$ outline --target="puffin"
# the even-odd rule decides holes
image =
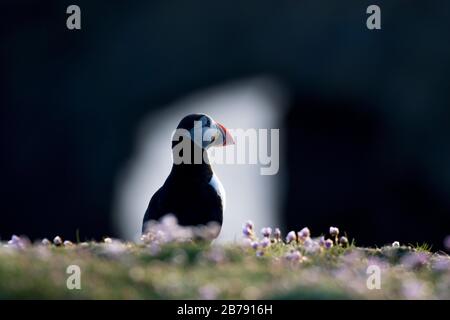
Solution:
[[[173,163],[170,173],[162,186],[152,195],[143,219],[142,231],[143,235],[146,230],[146,224],[150,221],[158,221],[166,215],[170,214],[174,215],[181,226],[205,226],[212,222],[219,226],[217,236],[220,232],[222,225],[225,206],[225,191],[222,184],[212,169],[207,152],[209,148],[226,146],[236,144],[228,129],[205,114],[197,113],[185,116],[179,123],[172,137],[172,159]]]

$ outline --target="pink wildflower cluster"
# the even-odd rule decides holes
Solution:
[[[250,220],[243,225],[243,236],[246,241],[256,252],[256,256],[263,256],[266,248],[278,243],[286,245],[288,244],[295,245],[302,249],[304,253],[314,253],[323,250],[327,250],[335,246],[347,247],[349,244],[347,237],[343,236],[339,237],[339,229],[336,227],[330,227],[329,232],[331,238],[326,239],[322,236],[318,238],[311,238],[311,233],[309,228],[304,226],[299,232],[291,231],[286,234],[284,241],[282,239],[282,235],[279,228],[275,228],[274,231],[269,227],[265,227],[261,229],[261,233],[262,239],[259,239],[254,232],[254,225]],[[303,261],[304,259],[296,257],[301,252],[293,249],[286,257],[289,261]]]
[[[173,242],[189,242],[195,239],[198,240],[202,240],[211,241],[217,237],[220,231],[220,226],[216,223],[210,223],[206,226],[188,227],[179,225],[176,216],[169,214],[163,217],[162,217],[160,221],[150,221],[146,226],[145,231],[141,238],[144,244],[161,244]]]
[[[11,239],[7,242],[4,246],[15,249],[25,249],[31,246],[32,244],[30,240],[25,236],[22,236],[12,235]],[[51,246],[53,245],[59,247],[59,246],[70,247],[74,245],[71,241],[67,240],[63,241],[61,237],[60,236],[56,236],[53,240],[54,241],[51,241],[46,238],[43,239],[39,244],[43,246]]]

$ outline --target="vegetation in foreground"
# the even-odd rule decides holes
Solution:
[[[330,227],[327,237],[312,238],[307,228],[282,236],[278,229],[263,228],[260,233],[255,231],[252,222],[246,223],[243,228],[244,238],[242,242],[224,245],[209,244],[208,238],[214,236],[214,227],[201,229],[189,229],[178,226],[173,218],[168,217],[159,224],[152,224],[140,243],[130,243],[107,238],[102,242],[87,242],[74,244],[56,237],[52,242],[46,240],[32,245],[25,237],[13,237],[10,241],[0,244],[0,299],[34,298],[39,299],[450,299],[450,257],[443,253],[432,253],[425,246],[415,248],[397,243],[377,249],[356,247],[345,238],[340,236],[337,228]],[[67,268],[72,265],[79,266],[81,289],[68,289],[67,282],[71,282],[72,269]],[[191,241],[194,237],[201,240]]]

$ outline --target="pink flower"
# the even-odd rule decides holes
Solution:
[[[442,256],[438,258],[435,258],[432,264],[432,269],[441,272],[450,271],[450,259],[447,257]]]
[[[252,221],[251,222],[250,220],[246,222],[244,226],[245,227],[251,230],[255,229],[254,228],[254,225]]]
[[[251,230],[248,226],[244,225],[243,230],[243,235],[246,237],[252,237],[253,235],[253,233],[252,228]]]
[[[310,230],[306,227],[304,228],[300,231],[299,230],[298,235],[299,239],[305,240],[305,239],[310,237]]]
[[[320,240],[318,241],[320,246],[323,247],[325,247],[326,242],[324,236],[322,236],[318,239]]]
[[[269,246],[270,244],[270,239],[266,237],[260,242],[262,243],[260,243],[263,248],[265,248]]]
[[[301,260],[302,260],[302,254],[297,250],[291,250],[291,252],[286,255],[285,258],[290,261],[297,262]]]
[[[243,233],[244,237],[252,238],[254,234],[253,232],[254,226],[252,221],[247,221],[243,226]]]
[[[417,253],[411,253],[406,255],[402,257],[401,262],[402,264],[408,268],[413,269],[418,269],[424,267],[429,261],[430,255],[427,253],[419,252]]]
[[[272,235],[272,229],[270,227],[266,227],[261,229],[261,234],[265,237],[270,237],[271,233]]]
[[[11,240],[8,241],[8,246],[13,247],[17,249],[24,249],[30,244],[28,239],[25,237],[19,237],[15,235],[13,235],[11,239]]]
[[[289,243],[295,240],[296,240],[296,233],[294,231],[290,231],[287,235],[286,238],[286,242]]]
[[[244,247],[251,247],[251,246],[253,242],[251,239],[247,238],[243,238],[241,242],[241,245]]]
[[[281,238],[281,232],[279,228],[275,228],[274,232],[274,236],[277,241],[279,241]]]
[[[309,253],[314,253],[320,250],[320,246],[318,242],[313,240],[310,238],[306,238],[303,243],[303,246],[306,252]]]
[[[222,247],[217,246],[213,246],[209,251],[205,253],[205,257],[207,257],[207,259],[215,263],[220,263],[225,261],[226,259],[226,255]]]
[[[325,242],[325,248],[327,249],[331,249],[329,248],[333,247],[333,241],[329,239],[328,238]]]

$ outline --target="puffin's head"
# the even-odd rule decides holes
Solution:
[[[234,140],[227,129],[221,124],[215,121],[209,116],[205,114],[191,114],[184,117],[180,122],[177,127],[176,135],[181,135],[183,136],[188,135],[193,142],[204,149],[214,146],[223,146],[235,144]],[[172,144],[176,143],[173,139]]]

